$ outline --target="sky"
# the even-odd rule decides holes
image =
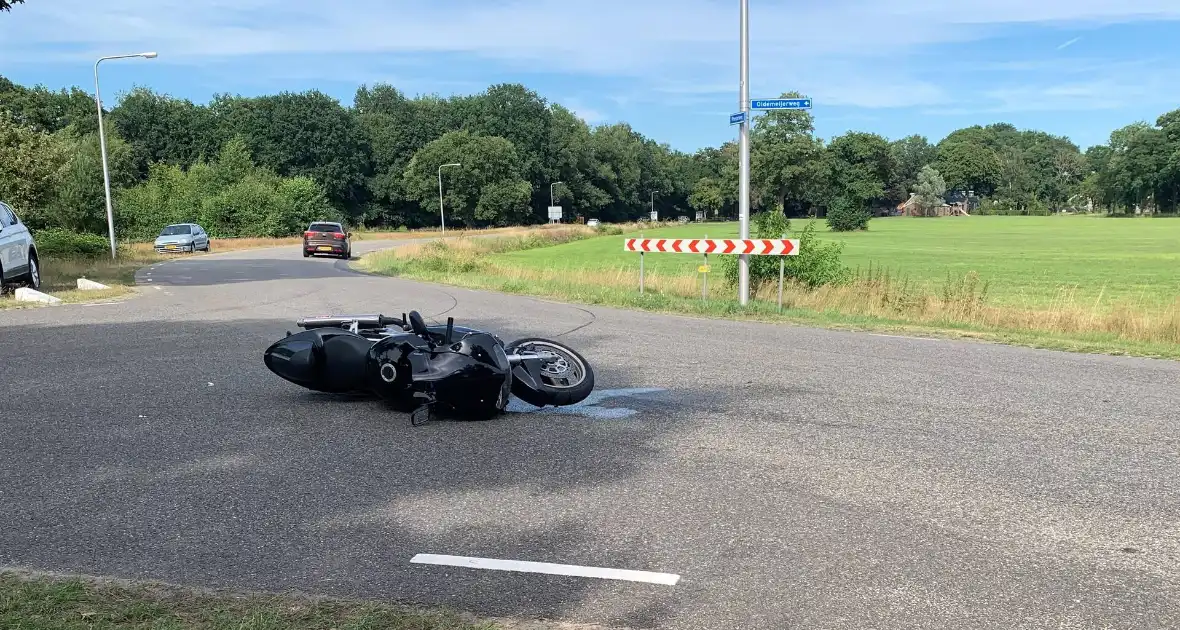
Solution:
[[[739,108],[740,0],[303,0],[28,0],[0,16],[0,74],[22,84],[94,89],[93,64],[98,57],[155,50],[158,58],[104,61],[99,68],[104,102],[110,108],[121,93],[137,85],[204,104],[216,93],[250,95],[318,89],[350,105],[357,86],[390,83],[408,94],[474,94],[495,83],[519,82],[595,124],[626,122],[645,135],[687,152],[736,138],[727,118]],[[892,139],[919,133],[934,142],[960,127],[1001,122],[1068,136],[1082,148],[1107,141],[1112,130],[1180,107],[1180,0],[750,0],[750,98],[773,98],[792,90],[813,98],[816,132],[826,140],[850,130],[875,132]]]

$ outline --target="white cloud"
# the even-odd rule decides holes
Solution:
[[[577,99],[567,99],[562,101],[562,105],[568,109],[575,115],[590,125],[594,125],[605,122],[609,119],[608,115],[596,109],[587,106]]]
[[[23,5],[0,20],[0,58],[9,63],[81,62],[111,52],[159,50],[159,63],[197,64],[264,56],[270,60],[310,56],[350,55],[346,63],[359,65],[335,71],[323,60],[306,70],[328,77],[365,75],[372,66],[404,55],[457,55],[456,62],[468,65],[471,57],[493,61],[506,68],[628,78],[640,90],[689,105],[737,97],[738,4],[729,0],[356,0],[336,4],[301,0],[128,0],[118,3],[96,3],[91,0],[51,0]],[[950,9],[944,0],[790,0],[774,3],[763,0],[751,9],[752,86],[792,86],[828,104],[867,107],[935,106],[957,99],[935,80],[919,77],[905,61],[927,46],[988,38],[1010,24],[1086,26],[1149,20],[1180,20],[1180,1],[1165,0],[960,0]],[[990,97],[1015,105],[1020,100],[997,89]],[[615,98],[620,103],[647,99],[629,93]]]

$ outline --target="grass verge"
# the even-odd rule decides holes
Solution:
[[[181,256],[200,256],[206,253],[161,255],[155,252],[151,242],[121,245],[116,260],[105,256],[90,257],[78,256],[45,256],[41,263],[42,281],[41,291],[57,297],[66,303],[82,303],[108,300],[133,294],[134,274],[142,267]],[[450,230],[444,234],[436,230],[406,231],[358,231],[353,233],[354,241],[389,241],[440,238],[456,238],[492,235],[508,238],[530,231],[530,228],[511,227],[474,230]],[[209,253],[214,253],[289,246],[295,247],[302,243],[302,237],[283,238],[253,238],[211,239]],[[10,294],[0,295],[0,309],[30,308],[43,307],[43,303],[18,301]],[[78,278],[85,278],[110,286],[109,290],[77,290]]]
[[[347,600],[280,595],[200,592],[172,585],[138,584],[91,578],[47,576],[15,571],[0,571],[0,627],[12,630],[168,630],[176,629],[211,630],[491,630],[503,627],[489,622],[472,621],[454,613]]]
[[[788,283],[784,288],[784,311],[777,311],[777,283],[758,287],[745,309],[737,304],[735,289],[711,273],[708,293],[702,300],[700,276],[649,271],[645,279],[645,294],[638,293],[638,276],[634,269],[575,268],[574,261],[552,268],[516,264],[508,252],[528,250],[535,254],[546,247],[555,259],[562,258],[563,244],[596,236],[579,232],[577,240],[540,232],[511,239],[460,239],[416,245],[371,254],[362,258],[361,267],[368,271],[454,285],[572,301],[668,313],[792,323],[848,329],[973,338],[1049,349],[1180,359],[1180,300],[1165,308],[1146,309],[1123,303],[1108,307],[1080,304],[1068,291],[1049,304],[1025,307],[989,301],[986,287],[974,273],[948,275],[942,286],[931,292],[928,282],[915,282],[879,270],[860,273],[849,284],[812,289]]]

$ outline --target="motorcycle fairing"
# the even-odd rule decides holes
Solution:
[[[358,390],[358,385],[365,382],[365,360],[372,342],[345,329],[313,329],[290,335],[272,344],[264,353],[264,363],[273,372],[288,381],[306,388],[327,393],[349,393]]]

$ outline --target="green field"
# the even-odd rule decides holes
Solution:
[[[1091,309],[1099,296],[1104,307],[1121,301],[1142,308],[1156,308],[1172,304],[1180,294],[1180,219],[1150,218],[1125,219],[1090,216],[1015,217],[974,216],[970,217],[913,218],[895,217],[874,219],[865,233],[830,233],[823,222],[817,223],[817,233],[821,239],[844,241],[844,264],[867,271],[869,265],[930,283],[931,291],[937,291],[950,274],[960,277],[973,270],[989,283],[989,302],[1030,307],[1050,305],[1063,299]],[[526,267],[560,269],[638,269],[639,255],[623,251],[623,237],[613,236],[585,240],[558,246],[496,255],[493,260]],[[644,236],[732,238],[738,235],[738,223],[710,223],[644,231]],[[693,274],[702,257],[696,255],[647,253],[644,268],[662,274]],[[793,220],[792,230],[800,230],[806,221]]]

